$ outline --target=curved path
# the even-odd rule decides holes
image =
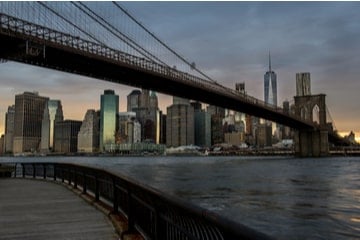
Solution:
[[[0,179],[0,239],[5,240],[25,239],[29,240],[56,239],[64,239],[71,240],[75,239],[100,240],[119,239],[112,224],[104,214],[64,187],[50,182],[25,179]]]

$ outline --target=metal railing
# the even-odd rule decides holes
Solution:
[[[15,177],[46,179],[64,183],[81,190],[85,194],[93,195],[96,201],[100,201],[112,205],[113,213],[121,213],[128,218],[128,231],[131,232],[136,229],[143,235],[145,239],[184,240],[196,239],[203,240],[248,239],[274,239],[264,234],[258,232],[243,225],[230,220],[210,211],[206,210],[142,184],[135,181],[127,177],[119,175],[103,169],[72,164],[56,163],[17,163],[15,166]]]

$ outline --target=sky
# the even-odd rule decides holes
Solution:
[[[311,72],[311,94],[325,93],[329,111],[338,131],[347,133],[353,130],[360,136],[360,96],[359,92],[360,88],[360,2],[120,2],[126,9],[158,37],[191,62],[195,62],[197,67],[221,84],[233,88],[237,82],[245,82],[245,87],[248,94],[260,99],[264,99],[264,74],[268,69],[268,55],[271,51],[272,69],[277,73],[278,99],[279,106],[285,100],[293,101],[295,93],[295,75],[300,72]],[[0,63],[0,133],[4,132],[4,117],[8,106],[14,104],[15,95],[27,91],[37,91],[40,95],[62,100],[64,115],[66,119],[82,120],[87,109],[99,109],[101,95],[105,89],[113,89],[120,97],[120,111],[126,111],[126,97],[133,88],[127,86],[110,83],[99,80],[13,62]],[[166,114],[166,107],[171,104],[172,98],[158,93],[160,107]]]

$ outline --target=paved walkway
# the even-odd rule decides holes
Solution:
[[[6,240],[25,239],[30,240],[55,239],[64,240],[83,239],[85,240],[118,239],[112,224],[105,215],[64,187],[55,183],[25,179],[0,179],[0,240]]]

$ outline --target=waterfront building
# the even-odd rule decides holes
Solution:
[[[264,99],[265,103],[266,103],[277,106],[277,76],[275,72],[271,69],[271,57],[269,52],[269,70],[265,73],[264,78]]]
[[[139,90],[133,90],[127,97],[127,112],[134,112],[135,110],[135,109],[139,108],[139,100],[141,93],[141,91]]]
[[[128,103],[128,111],[130,110],[136,113],[136,117],[141,125],[141,141],[145,141],[150,142],[148,141],[158,144],[160,141],[160,112],[158,106],[158,99],[156,94],[154,91],[150,91],[146,89],[141,90],[143,91],[133,91],[128,97],[128,101],[131,101],[131,104]]]
[[[296,92],[297,96],[304,96],[311,95],[311,86],[310,73],[308,72],[304,72],[306,73],[296,73]]]
[[[212,145],[222,143],[224,142],[223,120],[223,119],[225,116],[225,109],[223,108],[211,105],[210,104],[207,108],[207,112],[211,115],[211,143]]]
[[[193,106],[194,110],[194,122],[195,126],[194,127],[195,135],[194,137],[195,145],[202,147],[210,147],[211,145],[211,117],[210,113],[203,111],[203,110],[200,103],[198,102],[192,102],[191,105]]]
[[[269,52],[269,70],[265,73],[264,78],[264,100],[266,104],[277,106],[277,77],[276,73],[272,70],[271,65],[271,57]],[[279,132],[277,129],[280,127],[275,123],[270,123],[273,125],[272,128],[274,131],[275,132]],[[270,124],[267,120],[268,124]]]
[[[100,127],[100,111],[96,111],[92,109],[88,109],[83,120],[78,134],[78,142],[77,146],[78,152],[92,153],[97,152],[99,151],[99,147]]]
[[[267,123],[263,123],[258,126],[256,130],[256,145],[259,147],[271,147],[272,145],[272,125]]]
[[[50,100],[46,102],[46,104],[44,110],[42,122],[41,137],[41,147],[40,151],[45,153],[49,152],[53,150],[54,142],[54,127],[56,122],[63,121],[63,114],[61,102],[60,100]]]
[[[14,130],[15,112],[15,105],[11,105],[13,106],[9,106],[5,116],[5,127],[4,146],[4,153],[12,153],[13,151]]]
[[[3,133],[0,138],[0,155],[2,155],[6,152],[4,150],[5,144],[5,136]]]
[[[162,144],[166,144],[166,120],[167,116],[165,113],[164,115],[162,111],[161,110],[159,115],[160,117],[160,139],[159,143]]]
[[[114,90],[105,90],[101,97],[100,102],[101,100],[100,117],[100,151],[104,151],[104,144],[115,144],[115,137],[117,130],[118,123],[117,122],[118,118],[117,115],[119,111],[119,96],[115,94]]]
[[[166,145],[169,147],[176,147],[181,146],[190,145],[194,144],[194,110],[187,99],[183,99],[178,97],[173,97],[173,104],[167,108],[166,133]]]
[[[19,94],[15,96],[15,111],[13,153],[34,152],[39,150],[40,146],[41,139],[42,121],[45,105],[49,98],[40,96],[37,92],[24,92],[23,94]]]
[[[224,142],[228,144],[233,145],[241,146],[245,141],[245,133],[243,132],[229,132],[224,134]]]
[[[82,126],[82,121],[70,120],[63,120],[65,121],[60,121],[55,123],[54,142],[54,152],[61,153],[73,153],[77,152],[78,134],[80,130],[81,124]]]
[[[118,134],[116,143],[119,144],[126,143],[131,144],[139,142],[141,142],[141,126],[140,122],[136,119],[136,113],[134,112],[121,112],[123,113],[119,113],[119,121]]]

